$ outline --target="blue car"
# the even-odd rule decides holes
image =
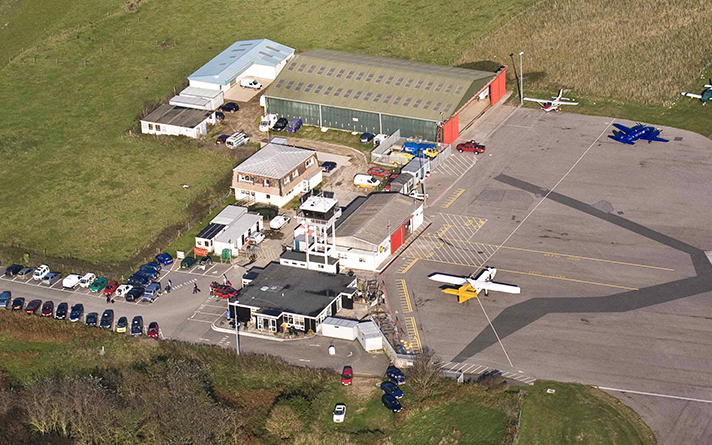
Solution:
[[[380,384],[380,388],[385,394],[389,394],[398,399],[402,398],[404,394],[400,388],[395,384],[389,381],[385,381]]]
[[[140,274],[135,274],[131,276],[130,276],[127,283],[133,286],[137,286],[146,287],[149,283],[150,285],[151,280],[145,276]]]
[[[161,253],[161,254],[156,255],[155,260],[156,258],[156,262],[160,264],[165,266],[172,265],[173,263],[173,259],[169,254],[165,253]]]
[[[288,124],[286,130],[289,133],[295,133],[301,128],[303,123],[301,119],[299,118],[293,118]]]
[[[142,268],[138,270],[135,274],[144,276],[150,280],[155,280],[160,276],[159,272],[149,268],[143,268],[143,265]]]
[[[141,266],[140,269],[152,269],[156,271],[156,272],[160,272],[162,270],[162,266],[159,263],[155,262],[150,262]]]
[[[386,373],[386,376],[389,380],[397,385],[405,384],[405,376],[400,369],[394,366],[389,366]]]
[[[9,291],[3,291],[0,295],[0,307],[6,307],[6,308],[10,305],[11,297],[11,292]]]

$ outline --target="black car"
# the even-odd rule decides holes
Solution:
[[[127,331],[128,325],[128,321],[127,317],[123,316],[122,315],[117,322],[116,327],[116,332],[119,333],[124,333]]]
[[[80,321],[82,316],[83,316],[84,310],[84,309],[82,304],[75,304],[71,309],[69,317],[69,321],[74,322]]]
[[[151,283],[151,279],[142,274],[138,273],[133,274],[135,275],[130,276],[127,283],[135,287],[144,287]]]
[[[25,298],[23,297],[16,297],[12,302],[12,304],[11,309],[14,311],[21,310],[24,308],[25,302]]]
[[[403,398],[403,392],[398,386],[391,382],[387,381],[380,383],[380,387],[384,392],[385,394],[389,394],[393,396],[397,399]]]
[[[322,163],[322,168],[324,173],[329,173],[334,170],[337,166],[336,162],[328,161],[326,161]]]
[[[496,369],[491,369],[478,376],[477,380],[476,381],[477,383],[481,383],[488,379],[488,378],[492,378],[502,375],[501,371],[500,371]]]
[[[381,399],[384,406],[390,410],[394,413],[398,413],[402,410],[402,406],[394,396],[390,394],[384,394]]]
[[[218,111],[215,113],[215,117],[217,122],[221,122],[224,120],[225,116],[222,112]]]
[[[68,307],[68,303],[64,302],[63,302],[58,305],[56,310],[55,313],[55,319],[62,320],[66,318],[67,317]]]
[[[143,333],[143,320],[141,316],[135,316],[132,321],[131,328],[131,335],[136,336],[142,335]]]
[[[36,299],[31,301],[26,305],[25,312],[29,315],[36,314],[42,305],[42,300],[38,299]]]
[[[398,385],[405,384],[405,376],[402,371],[398,368],[394,366],[389,366],[386,372],[386,377],[392,382]]]
[[[46,317],[52,317],[54,313],[54,305],[53,301],[49,300],[42,305],[41,316]]]
[[[143,276],[144,277],[151,281],[157,280],[160,275],[159,272],[156,271],[152,269],[139,269],[141,270],[137,271],[135,275]]]
[[[145,291],[145,287],[141,286],[134,286],[125,296],[125,300],[128,302],[133,302],[142,297]]]
[[[239,106],[236,103],[232,102],[228,102],[224,104],[219,108],[224,112],[228,112],[231,113],[235,112],[239,110]]]
[[[85,321],[87,326],[97,326],[98,321],[99,317],[97,312],[91,312],[86,315]]]
[[[360,137],[360,142],[363,143],[368,143],[372,141],[374,137],[374,134],[368,132],[364,132]]]
[[[108,309],[103,312],[99,326],[104,329],[112,329],[113,325],[114,317],[114,312],[112,309]]]
[[[13,277],[17,276],[19,272],[23,269],[23,266],[22,266],[18,264],[14,264],[9,266],[5,269],[4,275],[9,277]]]
[[[208,255],[208,256],[201,257],[198,263],[198,267],[202,268],[200,269],[204,269],[208,266],[211,266],[213,263],[212,257]]]
[[[271,131],[276,132],[280,132],[284,130],[287,126],[289,122],[286,118],[279,118],[276,122],[274,126],[272,127]]]

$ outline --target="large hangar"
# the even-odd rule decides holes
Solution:
[[[506,67],[502,67],[497,73],[375,57],[320,49],[295,56],[265,93],[264,102],[267,113],[274,113],[289,119],[297,117],[302,119],[304,124],[351,131],[391,134],[398,129],[404,137],[416,137],[447,143],[453,142],[459,135],[460,131],[482,114],[489,105],[496,102],[504,95],[506,87]]]

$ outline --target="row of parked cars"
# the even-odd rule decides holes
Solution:
[[[52,317],[58,320],[63,320],[67,319],[71,322],[81,322],[83,317],[86,325],[111,330],[115,329],[117,333],[124,333],[129,332],[136,337],[144,334],[144,325],[142,316],[134,316],[129,329],[128,317],[121,316],[114,327],[114,311],[110,309],[105,310],[101,316],[96,312],[90,312],[84,315],[84,308],[82,304],[75,304],[70,308],[68,302],[60,302],[55,309],[54,301],[48,300],[43,302],[39,299],[31,300],[26,306],[24,297],[13,298],[10,291],[0,292],[0,307],[4,307],[13,311],[24,311],[29,315],[39,315],[45,317]],[[152,338],[159,338],[159,328],[158,323],[154,321],[149,324],[146,335]]]
[[[381,400],[383,405],[394,413],[400,412],[403,408],[399,401],[404,395],[399,386],[405,383],[405,376],[401,370],[395,366],[391,365],[386,369],[386,375],[387,381],[383,381],[379,386],[383,393]],[[346,408],[345,404],[340,403],[335,406],[333,413],[333,420],[336,424],[345,421]],[[341,376],[341,384],[347,386],[353,384],[353,370],[351,366],[344,366]]]

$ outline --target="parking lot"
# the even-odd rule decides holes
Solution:
[[[634,407],[656,431],[661,443],[709,443],[711,433],[705,429],[712,409],[712,304],[712,266],[705,255],[711,243],[706,222],[711,218],[709,179],[712,143],[702,136],[675,129],[665,129],[663,135],[671,140],[669,144],[639,142],[628,147],[608,139],[613,119],[564,113],[547,115],[537,110],[518,109],[486,142],[487,151],[474,166],[429,201],[426,215],[433,223],[386,272],[389,300],[410,340],[435,349],[454,370],[497,368],[528,383],[534,378],[574,381],[605,387]],[[468,276],[484,265],[498,267],[497,281],[519,285],[523,291],[517,295],[493,292],[459,305],[455,296],[440,293],[440,285],[425,278],[434,272]],[[396,283],[405,281],[407,293]]]

